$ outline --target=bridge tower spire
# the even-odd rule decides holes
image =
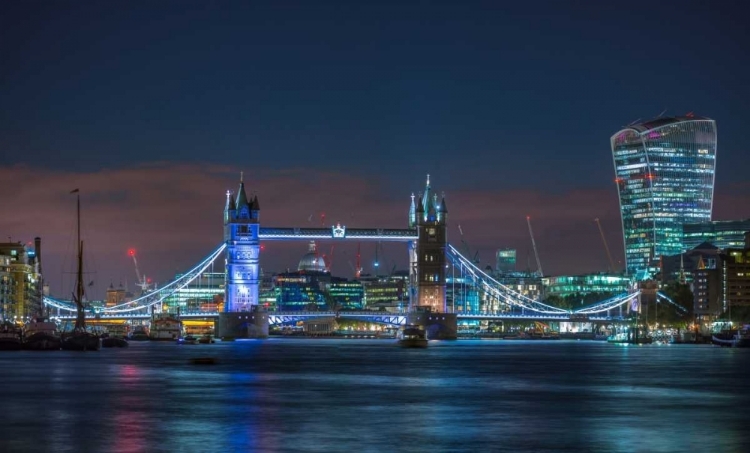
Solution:
[[[226,260],[224,312],[251,312],[258,303],[259,241],[259,205],[256,196],[250,200],[247,196],[244,183],[244,175],[242,175],[236,199],[227,191],[227,204],[225,208],[225,219],[224,238],[226,245]]]
[[[439,204],[437,194],[433,193],[428,174],[425,190],[414,212],[416,218],[414,224],[409,226],[417,229],[417,240],[410,243],[409,249],[410,261],[411,303],[412,309],[421,310],[428,309],[432,312],[446,312],[446,274],[447,212],[444,195]],[[410,208],[410,218],[412,212]]]
[[[256,195],[249,199],[245,190],[244,173],[241,173],[239,187],[236,198],[228,190],[224,214],[225,274],[224,307],[220,313],[216,331],[217,336],[224,338],[266,338],[268,334],[268,315],[259,309],[259,254],[260,250],[259,237],[259,203]]]

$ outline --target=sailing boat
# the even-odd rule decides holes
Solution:
[[[77,244],[78,248],[77,263],[77,278],[75,291],[73,297],[77,310],[77,316],[75,326],[72,332],[65,333],[62,339],[62,350],[77,350],[81,351],[94,350],[99,350],[100,346],[100,338],[96,335],[86,331],[85,322],[85,316],[83,304],[84,289],[83,278],[83,242],[80,238],[80,199],[79,190],[76,189],[70,193],[77,193]]]

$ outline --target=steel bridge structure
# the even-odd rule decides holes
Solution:
[[[574,321],[620,321],[632,310],[637,308],[641,290],[636,289],[590,305],[573,310],[555,307],[530,298],[502,283],[477,266],[472,260],[460,253],[456,247],[447,244],[446,255],[451,265],[460,270],[464,283],[472,286],[486,302],[484,306],[496,307],[498,309],[456,312],[458,320],[506,320]],[[87,313],[87,318],[103,320],[134,320],[150,318],[152,307],[159,307],[163,301],[195,280],[223,255],[226,245],[222,244],[196,265],[173,281],[153,291],[127,302]],[[335,317],[402,326],[406,321],[406,311],[398,313],[362,310],[355,311],[269,312],[269,324],[275,325],[295,322],[308,319]],[[261,240],[320,239],[332,239],[332,230],[320,228],[261,228]],[[359,229],[346,232],[344,237],[357,240],[392,241],[407,241],[416,239],[412,230]],[[47,307],[58,309],[58,319],[74,319],[76,309],[73,302],[46,296],[42,299]],[[219,317],[219,312],[207,311],[180,313],[180,317],[186,319],[210,319]],[[685,310],[662,293],[656,293],[659,300]]]

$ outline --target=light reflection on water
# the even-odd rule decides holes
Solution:
[[[389,340],[270,340],[188,346],[165,343],[133,343],[130,348],[81,353],[0,352],[3,417],[0,421],[0,451],[110,452],[353,451],[628,451],[750,451],[743,412],[750,402],[750,386],[744,376],[750,352],[703,346],[661,347],[657,345],[625,348],[598,342],[478,341],[432,342],[427,350],[400,350]],[[216,356],[218,365],[200,366],[189,364],[190,357]]]

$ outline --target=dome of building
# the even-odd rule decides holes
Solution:
[[[316,249],[316,245],[314,241],[311,241],[308,252],[299,260],[298,271],[303,272],[327,272],[324,258],[317,253]]]

